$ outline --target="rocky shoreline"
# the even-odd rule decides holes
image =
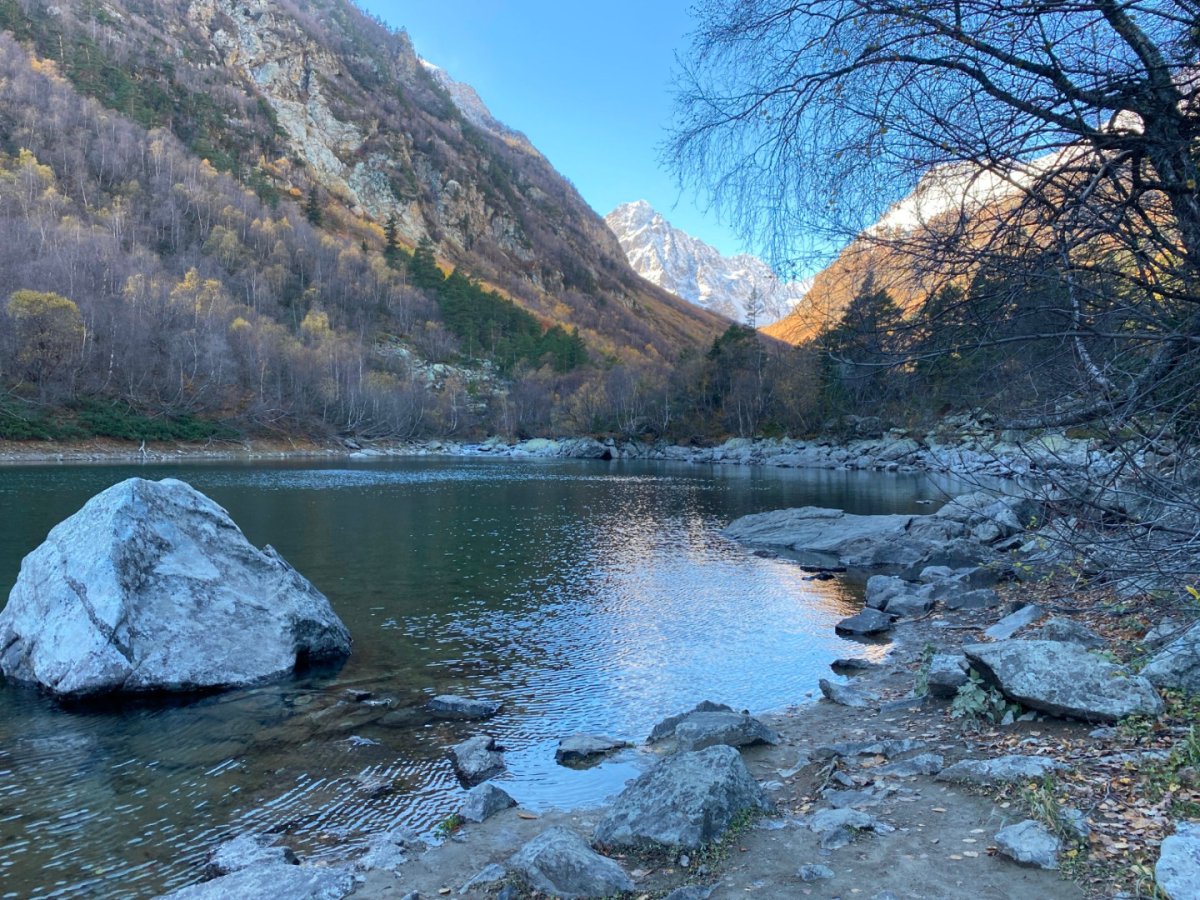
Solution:
[[[377,835],[338,863],[309,866],[257,859],[223,877],[175,892],[177,898],[232,896],[285,876],[296,884],[290,896],[396,898],[445,896],[710,898],[798,896],[1062,898],[1163,896],[1178,900],[1200,892],[1200,831],[1186,821],[1200,810],[1200,746],[1187,693],[1200,688],[1200,626],[1134,615],[1108,595],[1069,594],[1037,553],[1037,536],[1022,524],[1038,517],[1029,498],[978,493],[958,498],[928,516],[860,516],[809,508],[749,516],[730,524],[726,534],[768,553],[826,556],[827,569],[852,566],[880,571],[868,580],[865,611],[838,625],[845,633],[891,633],[893,650],[884,664],[849,658],[834,665],[846,678],[821,681],[822,700],[758,718],[711,701],[659,723],[639,750],[657,761],[602,808],[537,814],[521,809],[488,779],[504,768],[503,754],[483,725],[452,751],[462,783],[475,785],[459,815],[446,822],[446,840],[432,848],[402,830]],[[594,735],[574,735],[560,743],[561,755],[619,752],[621,742]],[[435,700],[439,715],[486,719],[499,707],[452,697]],[[289,852],[259,835],[238,839],[277,854]]]
[[[121,442],[97,440],[69,445],[0,441],[0,464],[43,463],[178,462],[204,460],[350,459],[357,460],[435,456],[526,459],[639,460],[784,468],[932,473],[1000,479],[1021,479],[1054,473],[1086,470],[1099,476],[1130,462],[1127,454],[1096,439],[1072,438],[1060,432],[1036,433],[1005,431],[989,421],[961,416],[944,419],[936,428],[921,430],[859,426],[847,435],[809,439],[775,438],[732,438],[716,446],[684,446],[663,441],[601,440],[593,437],[537,438],[513,442],[497,436],[481,441],[437,439],[410,441],[371,441],[351,439],[328,441],[274,439],[224,443],[136,446]]]

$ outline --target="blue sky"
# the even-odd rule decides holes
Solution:
[[[672,111],[671,83],[675,51],[685,52],[692,25],[687,0],[397,0],[360,0],[360,5],[391,25],[407,29],[419,54],[475,88],[497,119],[523,132],[563,175],[572,181],[588,203],[602,216],[620,203],[645,198],[674,225],[730,255],[747,248],[688,192],[680,194],[673,176],[658,165],[658,148],[665,138]]]

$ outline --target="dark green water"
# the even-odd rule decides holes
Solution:
[[[807,700],[837,655],[882,653],[835,637],[832,625],[856,606],[852,586],[811,580],[787,562],[759,558],[716,533],[732,518],[753,511],[812,504],[872,513],[931,511],[917,500],[945,498],[938,486],[920,476],[611,463],[421,460],[378,464],[333,464],[21,467],[0,470],[0,596],[7,596],[24,555],[96,492],[128,476],[184,478],[227,508],[254,544],[271,543],[327,595],[355,638],[354,653],[341,672],[183,703],[108,710],[63,708],[28,688],[0,685],[0,893],[5,897],[149,895],[194,880],[205,853],[223,838],[248,829],[277,829],[304,855],[327,855],[373,831],[403,824],[427,834],[463,797],[445,756],[446,749],[482,726],[430,722],[418,709],[435,692],[504,699],[505,711],[485,727],[507,747],[508,772],[497,781],[530,809],[596,804],[647,763],[634,751],[582,772],[554,764],[556,739],[582,729],[640,742],[658,719],[708,698],[761,712]],[[367,688],[392,705],[371,707],[341,700],[347,686]],[[379,796],[362,783],[391,783],[392,792]]]

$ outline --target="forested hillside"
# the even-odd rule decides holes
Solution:
[[[612,233],[543,157],[506,129],[473,125],[417,57],[405,33],[393,32],[342,0],[289,3],[152,0],[54,5],[32,0],[0,0],[0,214],[6,239],[1,247],[0,436],[31,437],[109,433],[129,437],[191,437],[273,429],[399,436],[493,429],[513,433],[621,428],[636,432],[665,427],[700,402],[675,375],[682,361],[702,359],[727,324],[644,282],[629,268]],[[696,420],[692,428],[723,430],[722,422]]]

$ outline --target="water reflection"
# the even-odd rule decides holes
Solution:
[[[708,697],[761,711],[803,700],[835,656],[883,653],[838,639],[831,625],[854,607],[853,590],[839,581],[814,582],[793,564],[757,557],[719,537],[719,528],[736,515],[789,505],[819,504],[866,512],[929,511],[916,501],[942,498],[942,488],[920,478],[852,473],[719,469],[664,465],[425,461],[383,465],[332,465],[28,468],[0,470],[0,591],[8,592],[22,557],[91,494],[129,475],[183,477],[226,507],[255,544],[271,543],[327,594],[355,637],[354,655],[334,679],[311,678],[170,705],[130,707],[119,713],[57,706],[34,692],[7,685],[0,693],[0,869],[5,897],[147,895],[191,880],[204,853],[223,837],[251,827],[278,830],[302,853],[321,856],[339,842],[401,823],[427,832],[462,800],[444,750],[472,732],[469,724],[432,722],[419,708],[431,694],[449,692],[504,698],[507,708],[486,726],[509,750],[503,786],[532,809],[599,802],[646,763],[635,751],[585,771],[553,763],[556,739],[575,731],[596,731],[638,742],[661,717]],[[374,691],[379,705],[344,700],[348,686]]]

